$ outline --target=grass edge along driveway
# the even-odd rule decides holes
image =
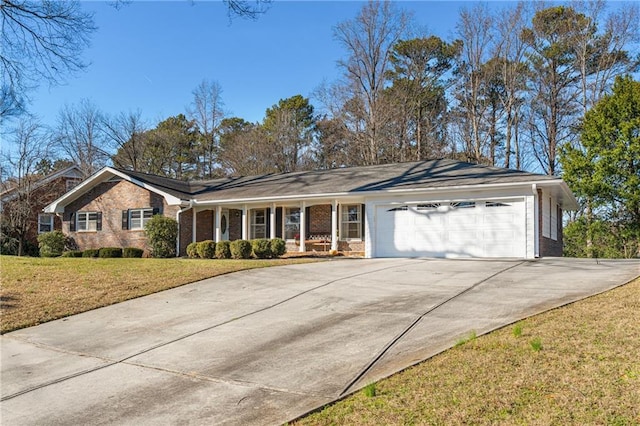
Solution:
[[[318,260],[306,258],[231,260],[189,259],[184,258],[154,259],[121,258],[115,259],[71,258],[39,258],[0,256],[0,334],[46,322],[165,290],[208,278],[237,271],[258,268],[311,262]]]
[[[472,333],[453,348],[381,381],[371,384],[348,397],[294,422],[295,426],[348,424],[367,425],[402,425],[419,424],[448,425],[479,424],[583,424],[640,425],[640,320],[640,277],[631,282],[601,294],[534,316],[477,338]]]

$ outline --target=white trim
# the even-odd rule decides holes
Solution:
[[[306,246],[305,242],[306,238],[306,206],[305,201],[301,201],[300,210],[300,239],[299,252],[306,252]]]
[[[338,223],[337,219],[338,215],[338,209],[337,200],[333,199],[331,202],[331,250],[338,250]]]
[[[63,213],[66,206],[78,198],[88,190],[106,181],[113,176],[117,176],[127,181],[157,194],[163,196],[168,205],[185,205],[184,201],[179,198],[169,194],[151,185],[142,182],[124,173],[110,167],[105,167],[54,201],[42,210],[47,213]]]

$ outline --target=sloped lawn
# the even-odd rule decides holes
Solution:
[[[207,278],[241,270],[314,261],[313,259],[230,260],[178,259],[139,259],[131,258],[109,259],[77,258],[37,258],[0,256],[0,309],[1,333],[19,329],[164,290]]]
[[[294,425],[494,425],[640,425],[640,278],[634,282],[594,297],[536,316],[465,343],[367,388],[299,421]]]

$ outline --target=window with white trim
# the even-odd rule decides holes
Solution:
[[[450,207],[459,209],[462,208],[474,208],[476,207],[476,203],[471,201],[465,201],[461,202],[454,202],[450,203]]]
[[[342,205],[341,224],[341,231],[340,233],[341,239],[362,239],[362,208],[361,204],[354,204],[352,205]]]
[[[76,216],[76,230],[79,232],[85,232],[96,231],[100,230],[99,222],[100,216],[101,216],[99,212],[78,212]]]
[[[153,214],[153,208],[143,208],[141,209],[133,209],[129,210],[129,230],[143,230],[148,221],[152,218]]]
[[[38,217],[38,232],[39,234],[53,231],[54,221],[54,216],[51,214],[39,214]]]
[[[292,240],[300,237],[300,208],[295,207],[293,208],[285,208],[284,221],[283,220],[284,231],[284,235],[286,240]]]
[[[261,238],[266,238],[266,209],[252,209],[250,215],[250,238],[254,239]]]

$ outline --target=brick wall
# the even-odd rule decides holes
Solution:
[[[318,234],[323,235],[331,235],[331,205],[312,205],[309,211],[310,217],[309,228],[308,233],[312,235]]]
[[[149,248],[143,230],[122,230],[122,211],[137,208],[159,208],[164,216],[175,218],[179,207],[166,205],[163,197],[150,191],[126,181],[122,181],[104,182],[91,189],[66,207],[63,216],[63,231],[75,240],[80,250],[105,247],[135,247],[143,249],[148,253]],[[70,232],[70,223],[72,214],[79,211],[94,211],[102,213],[102,230],[93,232]]]

